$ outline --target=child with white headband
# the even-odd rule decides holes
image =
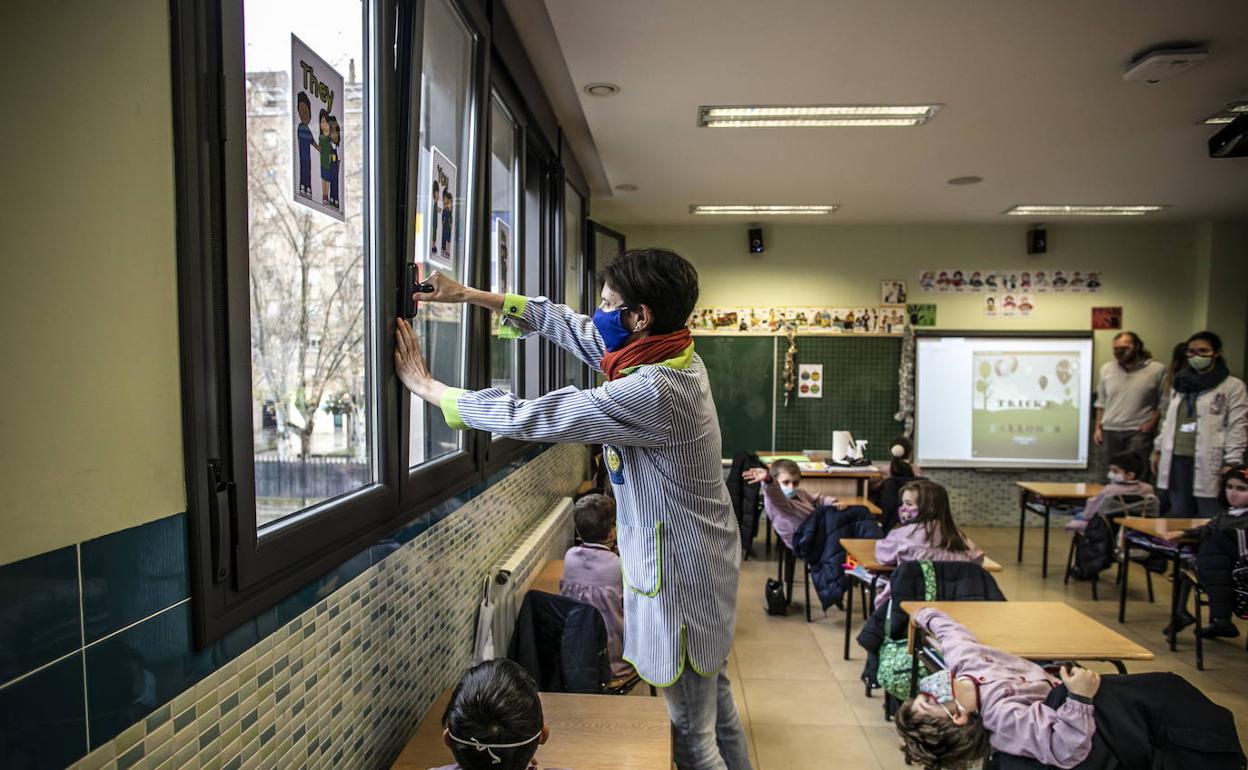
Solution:
[[[518,663],[505,659],[495,659],[481,663],[468,670],[455,689],[442,718],[444,743],[449,747],[457,763],[436,770],[528,770],[537,767],[534,758],[539,746],[547,741],[550,732],[544,723],[542,707],[536,683]]]

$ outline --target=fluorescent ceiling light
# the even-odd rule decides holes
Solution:
[[[817,205],[690,205],[690,213],[696,215],[823,215],[830,214],[839,208],[839,204],[821,204]]]
[[[1201,121],[1202,124],[1209,125],[1221,125],[1230,123],[1236,118],[1248,113],[1248,101],[1236,101],[1227,104],[1220,110]]]
[[[940,109],[940,105],[814,105],[810,106],[704,106],[699,108],[699,124],[704,127],[789,127],[828,126],[832,127],[867,126],[894,126],[905,127],[922,125]]]
[[[1004,212],[1008,215],[1029,216],[1138,216],[1156,212],[1168,207],[1168,205],[1083,205],[1061,204],[1025,204],[1014,206]]]

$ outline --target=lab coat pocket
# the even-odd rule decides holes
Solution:
[[[662,578],[661,572],[662,530],[662,522],[656,522],[651,526],[636,526],[620,525],[619,530],[619,542],[624,582],[631,591],[650,597],[656,596],[661,588]]]

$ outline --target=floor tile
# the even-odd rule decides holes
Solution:
[[[751,723],[756,724],[848,726],[857,724],[857,720],[842,690],[836,682],[752,679],[744,682],[744,692]]]

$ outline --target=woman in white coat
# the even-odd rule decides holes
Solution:
[[[1218,509],[1219,478],[1226,468],[1241,463],[1248,440],[1248,392],[1243,381],[1230,375],[1223,356],[1220,336],[1204,330],[1191,336],[1187,343],[1187,364],[1174,376],[1158,439],[1158,450],[1155,454],[1158,488],[1166,490],[1170,501],[1170,517],[1211,517]]]

